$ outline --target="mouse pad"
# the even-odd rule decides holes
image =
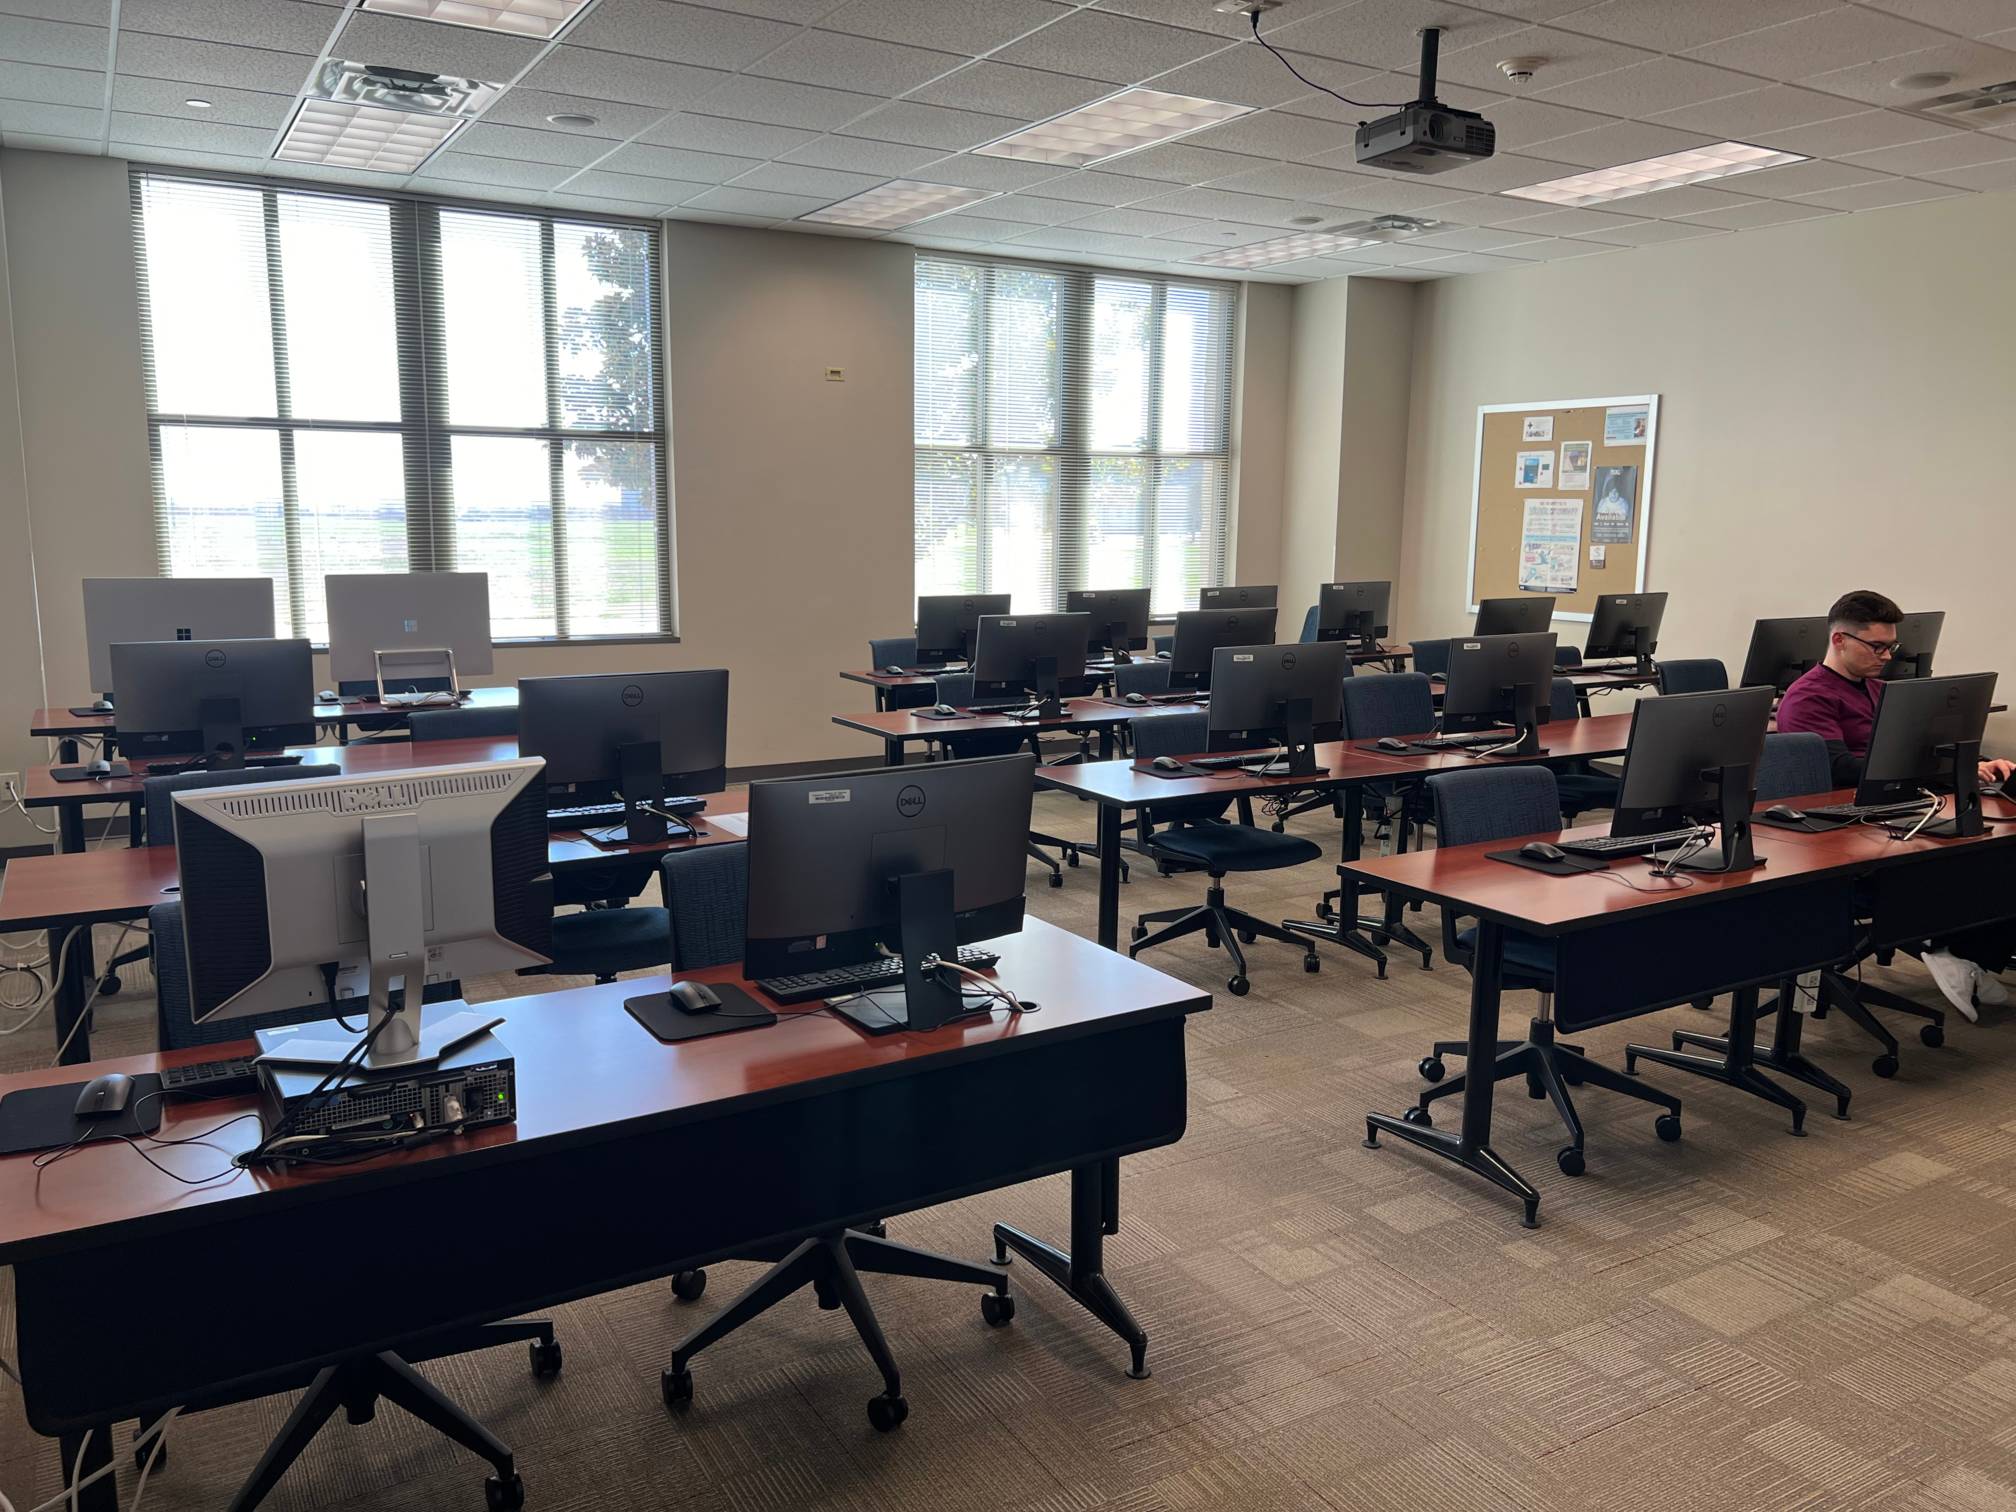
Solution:
[[[1753,816],[1753,825],[1810,833],[1826,833],[1846,827],[1855,822],[1851,820],[1835,820],[1814,818],[1810,816],[1795,820],[1779,819],[1761,813]]]
[[[89,1126],[93,1140],[152,1134],[160,1127],[164,1098],[158,1095],[162,1085],[159,1075],[143,1074],[133,1076],[133,1091],[126,1110],[117,1116],[96,1120],[80,1120],[73,1115],[76,1101],[87,1082],[82,1081],[53,1086],[16,1090],[0,1100],[0,1155],[59,1148],[72,1144]]]
[[[970,719],[975,715],[963,711],[950,714],[942,714],[928,708],[908,711],[916,718],[946,721]]]
[[[1552,876],[1569,876],[1607,870],[1608,863],[1596,858],[1569,856],[1559,862],[1525,857],[1515,850],[1486,853],[1486,859],[1503,862]]]
[[[776,1023],[778,1016],[740,988],[727,984],[709,984],[722,1002],[714,1012],[690,1014],[671,1004],[669,993],[658,993],[627,999],[624,1006],[629,1013],[661,1043],[674,1043]]]

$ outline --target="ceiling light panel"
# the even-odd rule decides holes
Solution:
[[[999,191],[897,179],[801,216],[801,220],[875,229],[896,229],[997,197]]]
[[[1249,107],[1135,87],[1081,107],[974,149],[977,154],[1080,167],[1154,145],[1254,112]]]
[[[585,9],[590,0],[363,0],[360,9],[503,33],[509,35],[544,40],[553,38]]]
[[[274,156],[278,159],[374,172],[410,174],[467,123],[463,119],[421,114],[347,102],[309,99],[303,102]]]
[[[1504,195],[1572,207],[1580,207],[1809,160],[1803,155],[1733,142],[1712,145],[1502,191]]]
[[[1322,256],[1377,244],[1371,239],[1334,234],[1311,233],[1279,237],[1238,247],[1221,249],[1185,261],[1239,269],[1250,269],[1312,257]]]

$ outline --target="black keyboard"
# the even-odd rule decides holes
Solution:
[[[754,984],[777,1002],[791,1004],[817,1000],[875,987],[901,984],[904,972],[903,961],[885,958],[877,961],[788,976],[757,980]],[[957,963],[976,970],[990,968],[1000,959],[997,953],[975,946],[964,946],[957,949]]]
[[[211,766],[207,757],[198,756],[177,760],[148,759],[145,776],[175,775],[201,771],[222,770]],[[304,760],[300,755],[254,755],[243,757],[243,767],[248,769],[281,767],[299,765]]]
[[[1559,842],[1559,848],[1572,854],[1596,857],[1637,856],[1681,847],[1698,838],[1701,832],[1693,828],[1635,836],[1608,836]]]
[[[1287,752],[1278,749],[1270,751],[1257,749],[1236,753],[1196,758],[1187,764],[1201,770],[1220,770],[1234,768],[1245,768],[1258,771],[1286,758]]]
[[[597,828],[623,820],[627,808],[621,801],[595,804],[548,808],[549,830],[584,830]],[[703,811],[706,805],[704,798],[680,796],[664,798],[657,806],[669,815],[681,818]]]
[[[1917,817],[1924,814],[1929,805],[1926,800],[1911,800],[1901,802],[1869,805],[1843,804],[1817,806],[1802,810],[1803,815],[1814,818],[1846,820],[1878,820],[1907,817]]]
[[[1423,738],[1409,742],[1413,747],[1424,750],[1469,749],[1507,744],[1518,740],[1518,732],[1509,729],[1502,731],[1481,732]]]
[[[256,1094],[261,1089],[257,1063],[252,1058],[239,1058],[164,1068],[160,1073],[162,1089],[166,1094],[220,1097]]]
[[[1151,703],[1160,704],[1193,703],[1208,703],[1208,694],[1193,692],[1176,692],[1148,696]]]

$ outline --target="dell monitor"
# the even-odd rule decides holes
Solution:
[[[1760,619],[1756,621],[1739,682],[1740,687],[1771,686],[1781,693],[1788,689],[1792,682],[1826,657],[1830,638],[1828,622],[1825,616]]]
[[[1555,636],[1550,632],[1455,638],[1450,644],[1441,725],[1445,733],[1481,731],[1509,725],[1516,734],[1503,748],[1506,754],[1531,755],[1545,754],[1537,735],[1538,726],[1550,719]]]
[[[1288,645],[1220,646],[1214,650],[1208,725],[1211,750],[1240,750],[1264,743],[1279,750],[1246,768],[1262,775],[1318,776],[1314,753],[1317,742],[1339,739],[1341,728],[1341,684],[1350,673],[1349,648],[1342,642]]]
[[[1091,654],[1110,651],[1116,664],[1130,661],[1128,651],[1147,648],[1150,613],[1150,591],[1147,587],[1109,590],[1083,589],[1067,591],[1065,612],[1090,614],[1091,627],[1086,650]]]
[[[1274,643],[1276,612],[1272,605],[1256,609],[1215,609],[1178,612],[1176,619],[1170,661],[1170,688],[1175,691],[1202,692],[1210,690],[1216,649],[1226,646],[1251,646]]]
[[[314,674],[309,642],[304,639],[228,639],[118,643],[111,647],[116,733],[121,750],[129,757],[196,755],[199,765],[213,771],[246,766],[249,753],[271,753],[314,742]],[[278,764],[253,755],[253,764]]]
[[[1211,586],[1200,588],[1198,606],[1199,610],[1273,608],[1277,606],[1278,585]]]
[[[353,1001],[368,1003],[368,1021],[360,1034],[327,1023],[266,1045],[270,1058],[313,1064],[346,1060],[370,1067],[404,1067],[434,1059],[491,1023],[490,1016],[459,1012],[418,1022],[425,988],[550,962],[551,897],[542,763],[520,760],[427,768],[367,777],[339,777],[193,790],[172,795],[185,939],[190,1012],[195,1022],[297,1011],[310,1018],[326,1007]]]
[[[493,669],[488,577],[484,572],[438,572],[430,573],[332,574],[324,578],[328,620],[329,674],[340,694],[436,693],[460,693],[460,676],[489,674]]]
[[[1042,717],[1055,717],[1061,710],[1060,694],[1079,695],[1086,691],[1085,668],[1087,642],[1092,626],[1092,616],[1082,613],[984,615],[980,618],[972,662],[976,701],[1013,696],[1033,690]]]
[[[1604,594],[1597,598],[1583,654],[1585,662],[1630,657],[1639,675],[1650,675],[1668,595],[1664,592],[1630,594]]]
[[[1751,812],[1755,805],[1757,771],[1774,700],[1771,687],[1759,686],[1642,699],[1636,704],[1610,833],[1624,838],[1667,833],[1692,823],[1720,825],[1719,844],[1674,862],[1682,868],[1720,872],[1746,870],[1757,865],[1750,839]]]
[[[956,960],[958,946],[1019,932],[1023,926],[1026,850],[1031,814],[1035,757],[1024,753],[878,771],[850,771],[806,778],[755,782],[748,787],[748,880],[744,971],[755,980],[875,962],[886,952],[904,959],[903,985],[838,1000],[831,1009],[870,1034],[932,1027],[985,1006],[962,994],[959,976],[928,963]]]
[[[1011,612],[1011,595],[1005,592],[961,595],[925,595],[918,597],[916,628],[919,664],[936,667],[952,661],[971,661],[980,617],[987,615],[1005,615]]]
[[[1480,601],[1472,633],[1476,636],[1522,635],[1543,633],[1551,627],[1556,598],[1548,595],[1521,595],[1514,597],[1484,599]]]
[[[1389,633],[1391,582],[1387,581],[1326,583],[1319,588],[1317,641],[1347,641],[1363,647],[1374,647],[1378,640]]]
[[[153,578],[87,578],[83,580],[84,620],[92,688],[108,710],[115,695],[110,648],[115,643],[272,638],[275,630],[275,589],[269,577],[197,578]]]
[[[1907,613],[1896,627],[1897,649],[1883,667],[1882,677],[1887,681],[1894,681],[1932,677],[1933,661],[1943,624],[1944,611],[1922,613]]]
[[[520,755],[543,758],[547,785],[571,789],[580,802],[618,797],[625,807],[620,835],[614,828],[596,831],[606,839],[653,845],[667,836],[667,794],[694,795],[720,792],[725,785],[729,674],[725,668],[637,673],[524,678],[519,683]]]
[[[1996,682],[1995,672],[1903,679],[1882,690],[1855,804],[1870,805],[1904,802],[1927,790],[1951,792],[1954,797],[1954,816],[1917,827],[1916,834],[1949,837],[1980,835],[1984,828],[1977,775],[1981,744]]]

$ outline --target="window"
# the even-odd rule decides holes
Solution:
[[[1158,618],[1194,605],[1199,587],[1222,582],[1228,525],[1230,399],[1235,291],[1224,284],[930,254],[918,257],[915,275],[915,575],[917,593],[1010,591],[1023,610],[1060,608],[1069,588],[1149,587]]]
[[[276,587],[276,623],[320,643],[327,639],[322,579],[327,572],[478,570],[488,573],[497,640],[655,637],[671,632],[658,233],[650,226],[135,172],[133,194],[161,571],[169,575],[270,575]]]

